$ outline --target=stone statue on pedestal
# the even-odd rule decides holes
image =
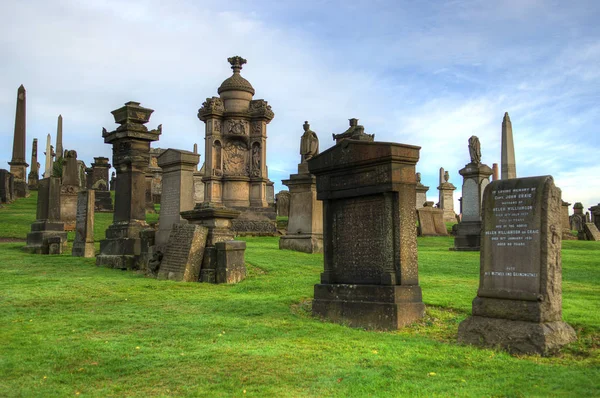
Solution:
[[[301,162],[303,163],[317,155],[319,152],[319,141],[317,136],[315,132],[311,130],[308,121],[305,121],[303,126],[304,130],[304,133],[301,138],[300,152],[301,156]]]
[[[471,164],[472,163],[478,164],[481,163],[481,157],[480,142],[477,136],[471,136],[468,141],[469,143],[469,152],[471,160]]]

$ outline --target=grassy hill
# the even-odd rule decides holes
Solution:
[[[426,319],[397,332],[377,332],[360,330],[321,321],[309,315],[314,286],[322,269],[323,256],[278,250],[278,238],[246,238],[249,277],[238,285],[216,285],[152,280],[136,273],[95,267],[95,260],[71,257],[70,252],[59,256],[30,255],[20,251],[23,244],[6,238],[24,239],[35,216],[35,195],[0,209],[0,280],[0,396],[292,396],[534,396],[600,396],[600,242],[563,241],[563,318],[577,330],[579,340],[565,347],[557,357],[512,356],[504,352],[459,345],[456,341],[457,325],[469,315],[478,284],[479,253],[451,252],[452,238],[418,238],[420,279],[427,311]],[[99,212],[96,218],[95,236],[99,242],[113,215]]]

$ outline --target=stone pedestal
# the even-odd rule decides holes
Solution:
[[[60,178],[56,177],[50,177],[39,181],[37,205],[36,220],[31,226],[31,232],[27,234],[27,243],[23,250],[37,254],[58,254],[55,247],[52,251],[50,245],[56,245],[56,238],[60,242],[59,246],[66,245],[67,239],[67,234],[64,229],[64,224],[61,220],[60,213]]]
[[[286,235],[280,237],[279,244],[279,249],[293,250],[308,253],[323,253],[323,211],[322,202],[317,200],[316,179],[311,173],[306,174],[292,174],[288,180],[281,181],[289,188],[290,195],[289,202],[289,215]]]
[[[324,271],[321,275],[321,283],[315,286],[315,299],[313,303],[313,314],[337,322],[360,328],[394,330],[416,321],[425,315],[418,278],[415,207],[416,191],[415,165],[419,157],[419,147],[399,144],[372,142],[373,137],[364,133],[362,126],[353,126],[362,140],[349,137],[340,139],[338,144],[308,161],[309,170],[317,179],[317,198],[323,202],[323,225]]]
[[[456,188],[453,184],[448,182],[449,175],[447,171],[440,178],[440,184],[437,188],[439,192],[439,206],[443,213],[443,222],[456,222],[456,215],[454,209],[454,204],[453,193]]]
[[[424,207],[424,205],[427,201],[426,194],[430,187],[422,185],[419,181],[416,186],[416,208],[418,209]]]
[[[196,225],[200,225],[208,229],[205,252],[200,273],[200,282],[219,283],[217,277],[217,272],[220,268],[227,267],[227,265],[219,264],[218,259],[217,243],[224,242],[233,241],[234,235],[232,228],[232,221],[241,215],[239,211],[205,203],[197,205],[193,210],[181,212],[181,216],[191,224]],[[229,247],[233,250],[239,250],[241,247],[233,246],[227,246],[222,249],[225,250]],[[235,275],[241,275],[241,271],[237,270]]]
[[[463,176],[462,197],[461,205],[462,211],[462,215],[461,222],[458,224],[454,241],[454,247],[449,250],[462,251],[479,251],[481,239],[481,201],[485,187],[489,184],[489,178],[493,172],[491,168],[485,164],[479,163],[471,162],[458,172]]]
[[[113,218],[113,224],[106,230],[106,239],[100,242],[100,253],[96,258],[96,265],[124,269],[136,267],[135,257],[141,254],[140,231],[147,229],[148,225],[145,221],[145,176],[149,161],[150,143],[159,139],[161,128],[149,131],[144,124],[148,122],[153,110],[141,107],[138,102],[128,102],[122,107],[112,112],[116,123],[121,124],[115,131],[109,132],[103,129],[103,136],[106,144],[113,144],[113,163],[117,171],[117,189],[115,193],[115,208]]]
[[[95,195],[95,191],[93,190],[86,190],[78,192],[77,210],[75,234],[72,251],[72,256],[86,257],[90,258],[95,256],[94,237],[94,217]]]
[[[460,324],[457,337],[460,342],[488,347],[500,347],[517,354],[550,354],[562,346],[576,339],[575,331],[562,320],[562,285],[560,221],[561,213],[561,191],[555,187],[551,175],[521,179],[499,180],[492,183],[485,189],[479,289],[473,303],[472,316]]]
[[[245,256],[246,242],[240,241],[232,241],[217,242],[215,245],[217,253],[216,283],[237,283],[246,278]]]
[[[158,250],[163,250],[162,247],[166,244],[169,239],[171,228],[174,224],[183,222],[188,223],[179,215],[183,211],[191,210],[195,207],[194,192],[194,180],[193,175],[199,161],[199,155],[191,152],[172,149],[167,149],[158,156],[157,163],[162,170],[162,186],[161,203],[159,223],[159,229],[156,235],[156,243]]]

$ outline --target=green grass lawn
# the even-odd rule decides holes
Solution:
[[[424,320],[397,332],[364,331],[322,321],[309,315],[314,286],[322,270],[323,256],[278,250],[278,238],[246,238],[249,278],[234,286],[160,281],[135,273],[95,267],[94,259],[24,254],[21,241],[0,243],[0,396],[100,396],[340,396],[507,396],[600,396],[600,242],[563,241],[563,297],[564,319],[577,329],[579,340],[565,347],[557,357],[514,356],[498,351],[459,345],[456,341],[457,325],[469,315],[478,284],[479,253],[449,251],[452,238],[418,238],[420,279],[428,314]],[[35,215],[35,197],[0,208],[0,238],[24,238]],[[113,214],[101,213],[96,216],[95,236],[99,241]]]

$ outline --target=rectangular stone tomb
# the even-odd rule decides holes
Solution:
[[[485,190],[483,201],[483,227],[480,260],[480,286],[472,308],[472,316],[460,324],[458,338],[461,342],[491,347],[499,346],[511,352],[548,354],[576,338],[573,329],[562,320],[561,217],[561,190],[555,187],[551,176],[535,177],[494,181]]]
[[[442,210],[429,207],[417,208],[417,212],[419,227],[418,231],[420,236],[447,236],[447,229],[444,220],[444,213]]]
[[[394,330],[417,320],[424,315],[424,307],[418,283],[415,206],[415,166],[419,156],[419,147],[398,144],[349,140],[344,140],[335,146],[308,161],[310,172],[317,177],[317,198],[323,202],[323,231],[324,271],[321,276],[321,283],[316,285],[314,291],[313,314],[337,322],[360,328]]]
[[[200,272],[206,244],[208,229],[205,227],[197,225],[179,224],[174,224],[171,231],[164,256],[158,274],[158,279],[166,279],[178,281],[195,282],[199,281]]]

